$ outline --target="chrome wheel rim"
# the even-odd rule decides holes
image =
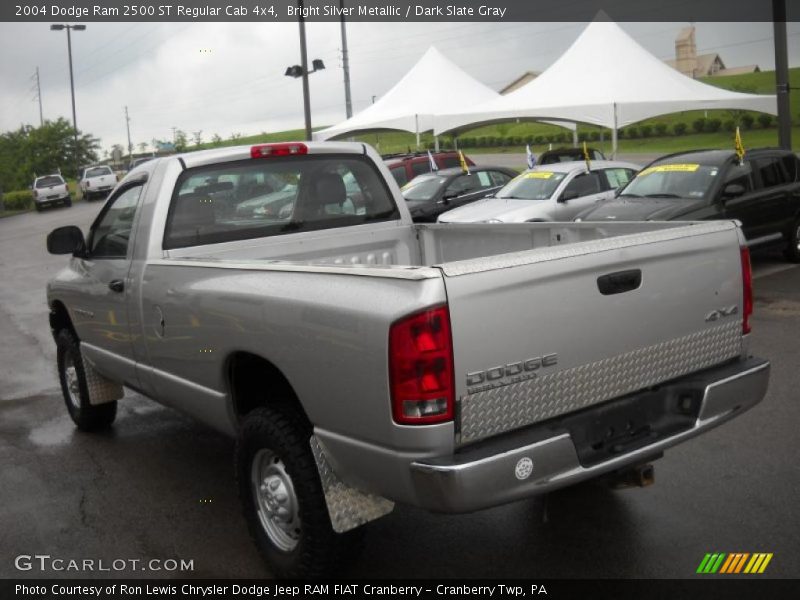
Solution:
[[[66,386],[67,396],[70,403],[75,409],[80,409],[80,393],[77,370],[76,369],[74,360],[70,353],[67,353],[64,360],[64,370]]]
[[[281,551],[290,552],[295,549],[300,539],[301,527],[298,502],[292,481],[283,462],[271,449],[260,449],[253,458],[251,470],[251,485],[253,490],[257,514],[262,527],[273,545]]]

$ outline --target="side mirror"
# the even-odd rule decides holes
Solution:
[[[724,188],[722,194],[722,200],[729,200],[743,195],[747,191],[743,185],[736,183],[728,183]]]
[[[459,195],[458,194],[451,192],[445,192],[442,197],[442,199],[444,203],[448,203],[451,199],[455,198]]]
[[[565,202],[579,197],[578,191],[573,190],[565,190],[559,198],[559,202]]]
[[[47,237],[47,249],[49,253],[58,255],[67,254],[80,255],[84,254],[86,249],[85,242],[82,231],[77,226],[65,226],[54,229]]]

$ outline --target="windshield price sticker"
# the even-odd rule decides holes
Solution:
[[[699,164],[668,164],[666,165],[661,165],[650,167],[640,172],[638,176],[643,176],[658,172],[694,172],[698,170],[700,166]]]
[[[535,171],[537,172],[532,172],[525,174],[525,178],[532,179],[548,179],[554,176],[554,172]]]

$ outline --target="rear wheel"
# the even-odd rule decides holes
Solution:
[[[84,431],[93,431],[107,428],[112,424],[116,416],[117,406],[117,401],[96,405],[90,405],[88,389],[83,361],[78,342],[74,335],[68,330],[61,330],[57,337],[57,360],[59,377],[65,403],[70,416],[78,428]]]
[[[35,210],[38,212],[42,212],[42,207],[39,203],[35,203]]]
[[[788,261],[795,263],[800,263],[800,217],[794,221],[789,233],[787,245],[784,252],[784,253]]]
[[[338,535],[332,527],[315,461],[309,445],[311,427],[290,409],[270,407],[253,410],[244,420],[236,450],[236,471],[240,497],[251,535],[270,568],[277,577],[322,577],[334,575],[341,562],[356,549],[361,533],[360,529]]]

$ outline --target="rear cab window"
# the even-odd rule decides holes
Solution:
[[[55,175],[53,176],[45,176],[37,179],[35,183],[35,188],[42,188],[49,187],[57,185],[61,185],[65,183],[62,177]]]
[[[105,175],[112,175],[112,170],[108,167],[96,167],[94,168],[90,168],[85,171],[84,178],[88,179],[88,178],[104,176]]]
[[[165,249],[178,248],[357,225],[372,222],[396,220],[401,217],[383,178],[370,160],[360,155],[326,155],[262,159],[253,159],[187,169],[178,179],[171,201],[163,243]]]

